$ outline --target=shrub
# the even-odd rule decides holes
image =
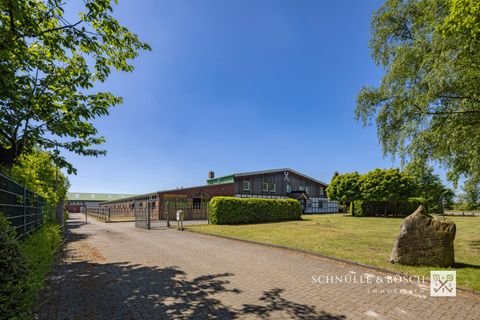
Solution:
[[[209,215],[210,223],[215,224],[241,224],[252,223],[271,222],[293,220],[301,220],[301,208],[300,204],[297,200],[289,199],[268,199],[246,198],[224,197],[214,197],[209,204]]]
[[[33,310],[37,301],[37,297],[39,290],[43,287],[44,281],[53,264],[55,255],[61,244],[61,228],[57,225],[45,225],[38,231],[27,238],[22,242],[15,240],[16,231],[0,213],[0,315],[0,319],[31,319]]]
[[[26,261],[20,249],[19,242],[15,239],[16,235],[15,228],[11,226],[4,216],[0,213],[0,299],[0,318],[10,319],[14,317],[18,308],[22,303],[22,291],[21,284],[27,273]]]
[[[407,200],[395,201],[367,201],[359,200],[352,202],[352,206],[351,210],[352,216],[362,217],[371,216],[406,216],[412,213],[421,205],[425,205],[425,201],[421,198],[411,198]]]

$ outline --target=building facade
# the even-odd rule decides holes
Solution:
[[[233,174],[216,178],[212,176],[207,181],[208,185],[232,183],[234,188],[234,192],[233,196],[244,198],[291,198],[299,200],[302,206],[304,213],[313,213],[338,212],[338,203],[335,201],[329,201],[326,195],[325,190],[328,185],[321,181],[288,168],[283,169],[277,169]]]
[[[167,203],[182,201],[193,207],[203,208],[214,196],[231,196],[243,198],[261,198],[282,199],[291,198],[296,199],[301,203],[304,213],[317,213],[338,212],[338,203],[327,199],[325,189],[328,185],[323,182],[288,168],[280,169],[238,173],[216,178],[213,172],[209,173],[206,185],[200,186],[167,190],[103,202],[99,206],[117,209],[132,210],[136,207],[143,207],[148,205],[153,212],[164,213]]]

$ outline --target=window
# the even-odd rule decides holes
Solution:
[[[324,194],[324,188],[322,187],[321,186],[319,192],[320,190],[320,195],[323,196]]]
[[[268,192],[269,190],[269,184],[267,182],[263,182],[262,187],[262,191],[264,192]]]
[[[200,198],[193,198],[192,202],[193,208],[194,209],[200,209],[202,204],[202,199]]]
[[[270,192],[275,193],[276,191],[276,184],[274,183],[270,183]]]
[[[248,181],[243,181],[243,191],[250,191],[250,182]]]
[[[300,185],[299,188],[298,186],[299,191],[305,191],[305,186]]]
[[[287,193],[291,193],[291,185],[287,184],[286,187],[286,191]]]
[[[310,188],[311,190],[310,186],[306,186],[306,193],[309,194],[310,194]]]

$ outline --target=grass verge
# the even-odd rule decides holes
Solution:
[[[386,269],[395,272],[429,277],[429,272],[439,268],[406,266],[391,264],[389,258],[395,238],[399,231],[402,219],[396,218],[360,218],[335,214],[324,214],[322,215],[304,215],[302,221],[297,221],[244,225],[203,225],[187,226],[189,230],[270,244],[274,244],[353,261]],[[471,289],[480,293],[480,232],[480,217],[448,217],[456,223],[457,229],[455,244],[456,267],[451,269],[457,270],[457,286]]]
[[[30,319],[36,306],[38,298],[39,291],[43,288],[45,280],[48,274],[52,269],[56,254],[61,246],[62,238],[61,229],[59,225],[48,224],[44,226],[38,231],[20,243],[20,249],[25,258],[28,272],[26,276],[20,283],[23,292],[22,297],[22,303],[18,317],[20,319]]]

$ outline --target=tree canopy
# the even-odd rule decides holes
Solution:
[[[461,203],[461,209],[471,210],[480,209],[480,181],[471,178],[465,181],[462,188],[463,192],[460,196],[459,199]]]
[[[414,184],[415,184],[414,191],[415,196],[423,198],[425,200],[428,212],[443,212],[443,204],[451,205],[453,202],[454,192],[445,186],[438,175],[434,174],[433,169],[428,163],[424,161],[417,160],[411,162],[404,168],[403,173],[408,175],[413,178]]]
[[[361,198],[360,190],[359,185],[360,174],[357,172],[350,173],[340,174],[337,173],[335,174],[326,190],[327,195],[329,199],[337,200],[343,203],[348,203],[355,200]]]
[[[414,181],[410,176],[403,174],[397,169],[375,169],[361,176],[359,182],[361,195],[363,200],[372,201],[393,201],[405,199],[414,195]]]
[[[46,152],[36,150],[31,153],[20,155],[11,170],[11,175],[14,180],[34,192],[43,197],[46,201],[46,212],[44,212],[46,218],[53,221],[54,217],[55,206],[66,197],[70,184],[66,176],[58,170],[58,181],[57,178],[57,169],[53,161],[52,155]]]
[[[326,190],[329,199],[337,200],[346,204],[358,200],[373,202],[390,202],[403,201],[413,197],[417,198],[421,198],[421,202],[425,204],[429,212],[442,212],[444,203],[448,205],[453,204],[453,198],[455,195],[452,190],[444,186],[439,176],[433,173],[433,169],[428,163],[418,160],[408,164],[403,171],[396,169],[375,169],[365,174],[360,174],[356,172],[342,174],[336,173],[335,174]]]
[[[83,12],[71,12],[72,6],[61,0],[40,0],[28,1],[0,0],[0,165],[11,168],[18,156],[35,151],[37,147],[51,152],[56,163],[67,168],[70,174],[76,170],[60,153],[64,150],[83,155],[97,156],[106,153],[94,147],[104,142],[104,138],[100,136],[92,122],[95,118],[109,114],[109,108],[122,102],[121,98],[109,92],[102,92],[94,89],[94,85],[107,79],[113,70],[133,71],[131,60],[135,58],[141,50],[147,50],[151,48],[118,22],[112,15],[113,11],[110,0],[83,0]]]
[[[357,97],[356,116],[365,126],[375,119],[378,130],[378,134],[385,154],[396,155],[407,161],[416,158],[434,160],[449,169],[448,177],[456,183],[460,177],[480,176],[480,3],[475,0],[388,0],[374,13],[371,24],[371,37],[370,44],[373,60],[386,71],[379,86],[364,86]]]
[[[356,172],[341,174],[335,174],[326,190],[328,198],[344,202],[350,202],[356,200],[381,201],[393,201],[405,199],[414,195],[415,186],[414,179],[410,176],[401,172],[397,169],[378,169],[378,168],[362,175]]]

